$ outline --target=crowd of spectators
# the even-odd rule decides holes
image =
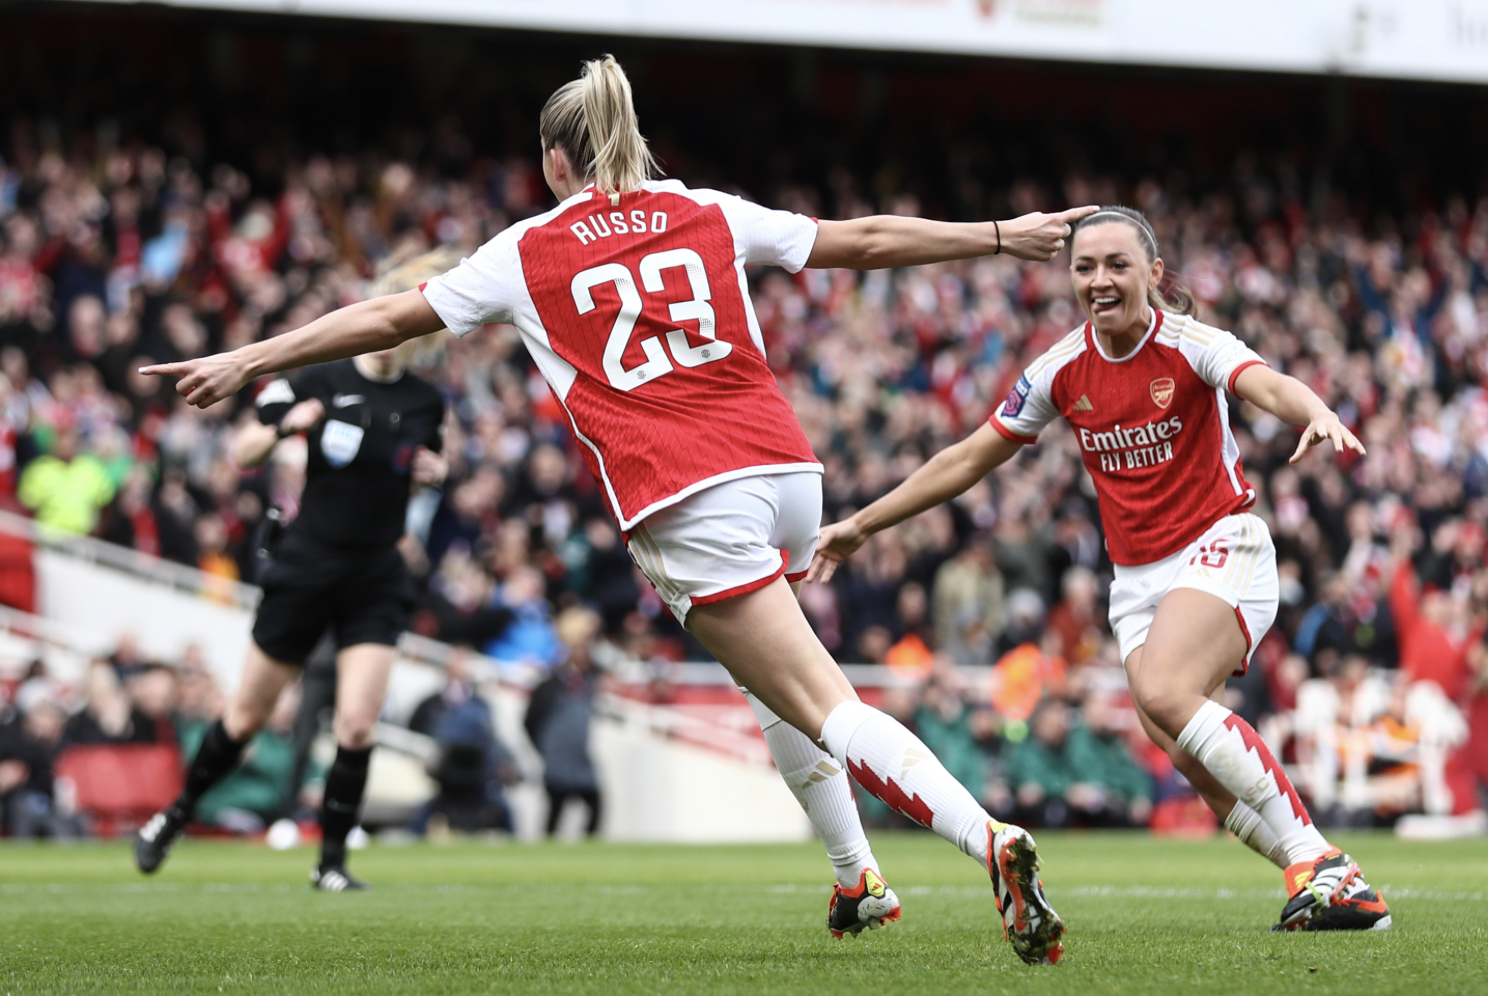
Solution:
[[[1292,173],[1242,159],[1228,175],[1182,188],[1148,178],[1083,175],[1014,184],[1008,197],[1016,212],[1077,203],[1128,203],[1148,213],[1169,267],[1196,296],[1202,319],[1235,331],[1273,365],[1313,386],[1370,448],[1366,460],[1319,451],[1292,466],[1293,430],[1244,404],[1231,409],[1241,455],[1277,544],[1283,604],[1248,676],[1229,689],[1234,704],[1304,761],[1329,740],[1298,702],[1321,702],[1365,732],[1390,726],[1401,748],[1369,747],[1364,770],[1409,763],[1421,723],[1405,707],[1412,682],[1431,680],[1466,719],[1450,753],[1451,812],[1478,810],[1477,787],[1488,772],[1488,666],[1482,640],[1488,609],[1488,201],[1454,197],[1406,217],[1373,214],[1341,197],[1303,199]],[[185,158],[147,144],[93,144],[88,152],[43,142],[23,119],[13,128],[0,171],[0,501],[61,532],[88,533],[228,579],[255,579],[255,535],[269,508],[294,516],[305,451],[288,441],[265,468],[243,471],[231,461],[233,436],[252,415],[252,390],[202,413],[137,367],[240,346],[299,326],[363,295],[380,262],[446,243],[467,251],[550,202],[533,159],[482,160],[460,176],[379,150],[287,162],[280,174],[249,179],[246,165]],[[957,500],[876,537],[826,586],[806,586],[802,605],[823,642],[843,662],[886,664],[901,683],[886,699],[995,809],[1038,822],[1117,824],[1191,820],[1191,794],[1135,727],[1104,613],[1109,571],[1094,494],[1070,432],[1057,422],[1025,453]],[[424,352],[415,367],[448,397],[448,485],[414,503],[404,552],[421,585],[415,630],[544,672],[565,662],[556,617],[583,605],[614,656],[647,663],[704,656],[634,569],[556,403],[510,327],[493,327]],[[1025,365],[1080,321],[1064,261],[1038,265],[996,258],[895,271],[757,271],[750,285],[771,364],[825,467],[826,516],[833,520],[870,501],[987,417]],[[920,210],[915,196],[836,172],[818,184],[745,192],[774,205],[828,218]],[[86,723],[150,735],[150,713],[115,706],[102,668],[90,687]],[[1422,801],[1352,793],[1351,804],[1385,816]],[[29,743],[56,742],[56,723],[26,715]],[[591,679],[570,661],[553,692],[572,694]],[[583,795],[593,774],[580,768],[554,796]],[[1354,708],[1365,677],[1387,690]]]
[[[78,683],[59,680],[39,658],[13,681],[0,682],[0,827],[15,837],[73,838],[94,832],[85,810],[77,805],[76,786],[58,775],[58,762],[71,747],[133,746],[164,748],[171,756],[198,743],[211,721],[219,717],[225,700],[198,647],[187,647],[179,659],[168,664],[140,655],[133,638],[125,636],[111,655],[92,660]],[[284,740],[281,721],[256,740],[247,765],[214,793],[204,821],[249,830],[260,813],[277,812],[289,770],[278,763],[283,752],[275,752],[276,740]],[[287,695],[283,707],[292,718],[297,701]]]

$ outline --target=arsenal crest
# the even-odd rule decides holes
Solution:
[[[1171,403],[1175,390],[1175,382],[1173,378],[1166,377],[1153,380],[1150,384],[1150,392],[1152,399],[1159,408],[1164,409],[1168,408]]]

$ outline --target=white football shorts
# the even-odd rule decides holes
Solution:
[[[1246,656],[1234,673],[1244,674],[1255,648],[1276,619],[1279,601],[1279,583],[1274,546],[1265,522],[1249,512],[1226,516],[1181,551],[1162,560],[1139,566],[1114,565],[1115,577],[1110,590],[1109,620],[1120,647],[1123,664],[1132,652],[1145,644],[1158,604],[1169,591],[1178,588],[1190,588],[1210,593],[1233,607],[1247,642]]]
[[[626,543],[631,556],[679,621],[685,624],[692,606],[712,603],[759,589],[783,574],[792,582],[804,577],[816,549],[822,513],[822,474],[815,472],[791,472],[745,477],[717,484],[649,515],[629,532]]]

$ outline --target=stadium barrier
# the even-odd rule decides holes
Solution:
[[[90,538],[56,535],[19,516],[0,512],[0,534],[31,545],[38,614],[0,606],[0,679],[17,677],[33,659],[43,659],[50,675],[63,685],[80,686],[90,660],[110,654],[127,632],[145,657],[175,662],[192,643],[224,690],[235,686],[260,592],[255,586],[226,582],[193,569]],[[799,840],[810,836],[810,825],[775,772],[748,707],[717,663],[681,664],[672,676],[727,697],[708,706],[658,705],[604,692],[598,697],[590,745],[606,798],[602,834],[613,839],[693,842]],[[414,634],[404,634],[392,679],[369,782],[366,813],[368,825],[398,823],[434,794],[434,785],[424,770],[433,744],[403,727],[420,701],[444,688],[443,666],[458,649]],[[541,759],[524,734],[522,720],[536,671],[473,654],[467,667],[495,714],[498,735],[515,758],[524,778],[507,792],[519,838],[540,837],[546,812]],[[128,809],[112,801],[100,811],[102,828],[126,825]],[[328,756],[335,748],[326,735],[315,749]],[[859,676],[873,681],[876,668]]]

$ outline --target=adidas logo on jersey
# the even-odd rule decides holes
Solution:
[[[1094,410],[1094,407],[1087,395],[1082,394],[1073,406],[1073,411],[1089,412]]]

